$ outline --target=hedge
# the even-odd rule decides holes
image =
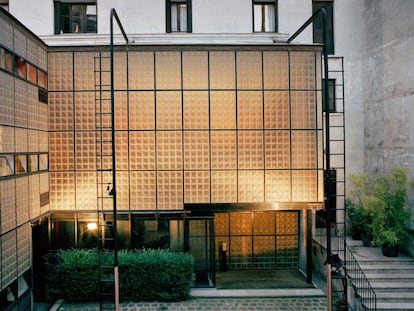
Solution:
[[[120,251],[118,255],[119,278],[120,300],[140,301],[144,300],[173,301],[183,300],[188,297],[190,290],[190,284],[194,263],[192,255],[184,253],[176,253],[161,249],[157,250]],[[96,250],[73,249],[57,251],[59,259],[54,268],[51,277],[53,281],[55,295],[62,297],[68,301],[89,301],[98,300],[98,254]],[[101,259],[111,264],[112,256],[108,255],[102,255]]]

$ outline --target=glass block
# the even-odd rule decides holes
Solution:
[[[299,267],[298,235],[294,235],[292,236],[276,236],[276,267],[284,269],[295,269]]]
[[[155,52],[156,74],[156,86],[157,90],[165,89],[163,90],[181,89],[181,57],[180,52]]]
[[[289,97],[289,93],[284,91],[264,91],[264,119],[265,128],[272,129],[286,129],[290,128],[290,116]]]
[[[208,89],[208,56],[207,52],[195,52],[191,51],[187,52],[185,50],[182,54],[183,72],[183,89]]]
[[[156,133],[157,155],[157,168],[160,170],[181,170],[183,165],[182,144],[182,131],[159,131]]]
[[[239,171],[238,178],[238,201],[247,203],[252,202],[264,202],[264,171],[256,171],[252,170],[250,171]]]
[[[307,129],[316,129],[316,122],[317,118],[316,113],[317,112],[316,105],[316,92],[312,91],[292,92],[291,93],[291,116],[292,128]]]
[[[181,92],[173,91],[166,91],[164,92],[157,92],[156,97],[156,119],[157,129],[182,129],[182,103]]]
[[[158,209],[164,209],[183,210],[183,175],[181,171],[157,171],[157,205]]]
[[[92,210],[97,208],[97,179],[96,172],[76,172],[76,210]]]
[[[288,234],[297,235],[298,233],[299,227],[299,217],[298,212],[286,212],[282,211],[284,212],[276,212],[276,233],[279,234]]]
[[[38,101],[38,87],[31,85],[27,85],[27,119],[28,117],[27,123],[29,128],[46,130],[47,132],[48,126],[48,105]],[[51,97],[51,93],[49,93],[49,101]]]
[[[275,233],[275,216],[274,212],[257,212],[253,213],[253,234],[256,235],[274,235]],[[271,244],[271,245],[274,250],[274,244],[275,243]]]
[[[17,230],[13,230],[1,236],[1,241],[0,245],[1,249],[1,265],[2,271],[1,278],[2,284],[9,284],[13,282],[17,277],[17,263],[16,259],[17,255],[17,251],[16,238]]]
[[[248,212],[233,212],[235,213],[230,213],[230,234],[233,235],[251,235],[252,233],[252,228],[253,222],[252,213]]]
[[[292,173],[292,202],[314,202],[318,200],[318,180],[317,175],[318,171],[314,170],[293,170]],[[320,180],[319,183],[323,183]]]
[[[29,180],[27,176],[22,176],[24,177],[17,178],[16,181],[16,198],[18,198],[16,201],[16,218],[17,224],[15,225],[19,226],[29,221],[29,198],[28,194],[29,188]]]
[[[117,171],[116,174],[116,185],[117,205],[117,209],[127,211],[129,211],[130,204],[129,203],[129,190],[130,185],[129,180],[129,172],[127,171]]]
[[[0,126],[0,138],[1,136],[0,145],[0,152],[8,152],[10,153],[15,151],[14,136],[15,138],[15,128],[6,126]]]
[[[231,236],[230,239],[230,247],[229,247],[231,259],[230,264],[230,269],[252,269],[252,236]]]
[[[28,151],[31,152],[39,152],[40,149],[39,144],[39,131],[35,130],[27,130],[28,136]]]
[[[19,272],[27,271],[31,267],[30,248],[30,225],[31,224],[27,223],[16,229],[18,230],[17,231],[17,267]]]
[[[15,113],[15,125],[21,127],[27,127],[28,125],[28,100],[27,83],[19,79],[15,79],[15,97],[14,101],[15,107],[14,109]]]
[[[3,124],[14,125],[14,78],[10,74],[0,71],[0,84],[2,92],[0,94],[0,102],[2,103],[0,106],[0,123]]]
[[[54,170],[58,171],[63,170],[74,170],[74,156],[73,158],[75,148],[74,143],[74,132],[50,132],[49,135],[50,148],[49,153],[49,160],[50,170]]]
[[[114,99],[115,121],[115,126],[116,130],[127,130],[128,128],[128,103],[127,92],[117,91],[116,91],[114,95]]]
[[[239,129],[263,129],[263,111],[262,92],[254,91],[239,91],[237,95],[237,123]]]
[[[48,90],[52,91],[73,90],[73,56],[71,52],[65,53],[55,52],[57,53],[49,53],[48,60]],[[84,70],[80,70],[77,74],[81,74]],[[77,77],[80,79],[82,77]],[[93,90],[93,87],[90,89]]]
[[[297,130],[291,132],[292,146],[291,145],[292,153],[292,168],[318,168],[317,157],[317,151],[316,131],[295,131]]]
[[[155,132],[151,131],[130,131],[129,134],[129,160],[130,170],[155,170]]]
[[[291,89],[297,89],[301,90],[308,89],[316,89],[315,79],[316,75],[315,70],[315,62],[316,64],[315,56],[315,52],[299,51],[295,52],[290,52],[290,85]]]
[[[216,236],[225,235],[229,235],[229,213],[216,213],[214,216],[214,224],[215,234]]]
[[[236,95],[234,91],[210,91],[210,125],[212,129],[236,129]]]
[[[96,112],[95,105],[95,96],[94,92],[75,92],[75,124],[76,130],[95,130],[96,126],[95,119],[96,119],[95,112]],[[65,108],[70,109],[73,103],[67,102],[68,107]]]
[[[76,170],[96,170],[96,158],[95,147],[96,139],[95,132],[76,132],[75,141],[76,148],[75,152]]]
[[[211,171],[211,199],[212,203],[237,202],[237,171],[229,170],[224,171]]]
[[[127,88],[127,53],[125,52],[115,52],[114,55],[114,89],[117,90],[126,90]]]
[[[210,171],[185,171],[184,176],[184,203],[210,203]]]
[[[129,90],[150,90],[154,89],[154,52],[138,52],[134,51],[128,53],[128,74]]]
[[[242,52],[238,51],[236,55],[237,61],[237,89],[262,89],[262,59],[261,52]]]
[[[116,137],[115,141],[116,157],[116,169],[119,170],[128,170],[129,157],[129,143],[128,139],[129,139],[127,131],[118,131],[115,133]]]
[[[184,170],[196,170],[209,169],[210,164],[209,147],[209,131],[184,131]]]
[[[0,197],[1,207],[1,219],[0,217],[1,224],[0,229],[2,234],[16,227],[16,198],[15,179],[6,180],[0,181],[1,199]]]
[[[74,55],[74,61],[75,71],[74,69],[75,90],[95,90],[95,84],[100,84],[95,82],[94,63],[94,57],[98,55],[97,53],[89,52],[75,52]]]
[[[49,92],[48,116],[49,124],[49,128],[51,131],[66,130],[73,130],[74,126],[73,101],[73,92]],[[83,102],[81,100],[80,104]],[[80,97],[81,99],[84,97]]]
[[[47,131],[48,129],[48,121],[47,117],[48,113],[48,105],[43,103],[40,103],[36,106],[38,106],[38,128],[43,131]],[[29,122],[29,126],[30,128],[30,124]]]
[[[30,212],[29,217],[31,219],[37,218],[36,217],[41,215],[40,204],[40,198],[39,193],[41,193],[40,190],[40,179],[39,174],[34,174],[29,176],[29,214]]]
[[[263,136],[263,131],[247,131],[238,131],[238,165],[239,169],[262,169],[264,166],[263,155],[264,151]]]
[[[210,52],[209,56],[210,68],[210,88],[214,90],[215,89],[235,89],[235,52],[230,52],[218,51],[216,52]]]
[[[155,129],[155,114],[154,91],[142,91],[138,92],[132,91],[129,94],[129,130],[151,130]]]
[[[1,43],[10,50],[13,50],[13,43],[14,39],[13,34],[14,28],[12,24],[7,20],[2,18],[1,20],[0,18],[0,33]]]
[[[130,210],[156,210],[156,171],[145,171],[141,172],[131,171],[130,174]]]
[[[42,152],[48,152],[49,150],[49,145],[48,132],[46,132],[38,131],[39,139],[39,151]]]
[[[253,253],[254,269],[275,269],[275,262],[276,258],[275,253],[275,236],[253,236]]]
[[[73,172],[50,172],[50,204],[53,210],[72,210],[75,205],[75,201],[74,197],[75,191],[75,187],[74,180],[75,182],[75,177]]]
[[[38,49],[37,45],[33,39],[27,38],[27,60],[32,63],[34,64],[38,64]]]
[[[290,202],[291,183],[290,170],[267,170],[266,172],[265,179],[266,183],[265,188],[265,192],[266,202],[272,203],[281,202]]]
[[[24,58],[27,58],[26,53],[27,49],[26,38],[25,34],[22,32],[16,27],[14,27],[14,32],[13,30],[14,36],[14,52],[18,55]]]
[[[209,110],[208,95],[209,95],[207,91],[184,91],[184,102],[183,106],[184,112],[184,129],[209,129]]]
[[[291,163],[290,152],[290,131],[284,130],[265,130],[265,161],[266,169],[286,169],[290,168]]]
[[[289,89],[289,67],[288,52],[280,51],[263,51],[263,65],[264,87],[266,89]]]
[[[227,131],[211,131],[210,134],[211,140],[210,144],[211,164],[212,169],[237,169],[237,152],[236,135],[236,131],[229,130]]]
[[[16,136],[15,141],[15,148],[16,152],[27,152],[28,148],[28,136],[27,131],[26,129],[16,128],[15,131]]]

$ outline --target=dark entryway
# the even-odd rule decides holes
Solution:
[[[33,260],[33,294],[35,302],[40,301],[49,301],[49,295],[47,287],[47,274],[45,262],[45,257],[49,250],[48,225],[48,221],[49,220],[45,219],[32,224],[32,234],[33,252],[32,256]]]

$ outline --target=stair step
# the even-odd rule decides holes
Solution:
[[[388,311],[410,311],[414,310],[414,304],[412,303],[406,303],[402,302],[398,303],[394,302],[380,302],[382,303],[377,303],[377,309],[375,310]]]
[[[374,281],[375,282],[371,282],[371,286],[374,288],[375,292],[408,292],[413,293],[413,297],[414,295],[414,282],[392,282],[388,281],[384,282]]]
[[[414,274],[408,273],[385,273],[365,272],[365,276],[371,281],[381,281],[394,282],[392,281],[401,282],[414,282]]]
[[[378,292],[376,293],[377,301],[380,302],[406,302],[404,301],[411,302],[414,306],[414,296],[412,292],[391,292],[393,293],[385,292]]]

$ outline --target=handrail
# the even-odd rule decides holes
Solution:
[[[345,248],[344,252],[346,252],[345,257],[346,258],[345,265],[345,271],[347,278],[351,279],[351,281],[355,291],[355,294],[360,297],[361,302],[367,310],[376,310],[377,304],[377,300],[375,291],[371,285],[368,279],[353,254],[351,249],[345,241],[344,242]]]

